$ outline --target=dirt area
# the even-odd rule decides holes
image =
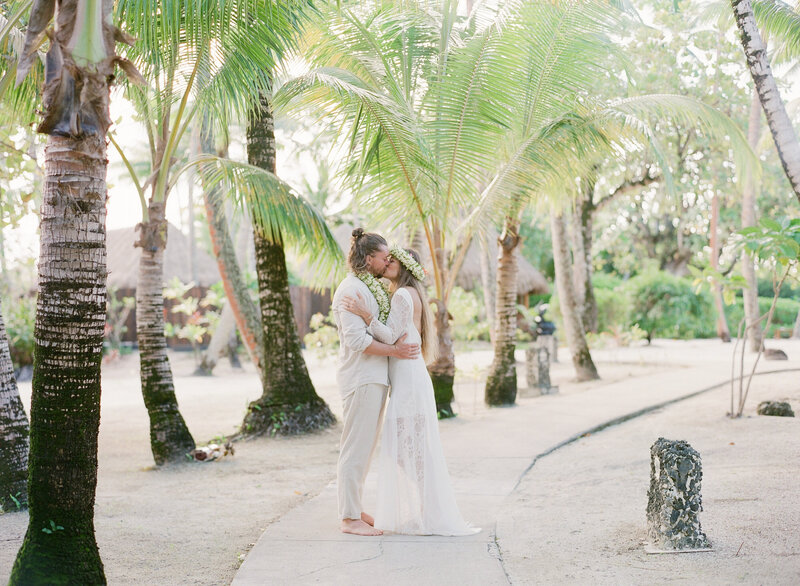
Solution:
[[[539,460],[504,504],[498,527],[499,542],[507,572],[513,584],[631,584],[654,583],[715,584],[800,584],[800,509],[795,488],[800,470],[800,419],[757,416],[754,409],[761,400],[788,401],[800,416],[800,377],[797,372],[756,377],[743,419],[731,420],[724,416],[729,402],[729,388],[718,389],[582,439]],[[708,553],[647,555],[644,550],[650,445],[660,436],[688,441],[701,455],[703,466],[701,523],[714,549]]]

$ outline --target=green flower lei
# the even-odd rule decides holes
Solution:
[[[390,249],[390,254],[400,262],[419,281],[424,281],[426,276],[424,268],[418,263],[414,259],[406,250],[398,246],[395,246]]]
[[[361,273],[356,275],[368,288],[375,298],[378,304],[379,310],[379,314],[378,319],[385,324],[388,318],[390,310],[390,299],[388,291],[383,283],[370,273]]]

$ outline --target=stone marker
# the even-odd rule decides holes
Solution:
[[[757,408],[758,415],[789,417],[796,417],[789,403],[785,402],[764,401],[760,403]]]
[[[550,373],[550,342],[545,338],[550,338],[550,336],[539,336],[534,346],[526,349],[526,376],[529,388],[538,390],[541,395],[558,393],[558,387],[551,386]]]
[[[676,441],[660,438],[651,446],[651,477],[648,498],[647,512],[649,547],[647,551],[651,553],[710,550],[710,543],[702,530],[698,514],[702,510],[701,493],[702,470],[700,454],[684,441]]]

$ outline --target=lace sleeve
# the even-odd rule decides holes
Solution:
[[[368,333],[381,342],[389,344],[395,343],[400,336],[406,332],[408,325],[413,318],[413,303],[407,291],[400,289],[392,296],[390,312],[386,324],[381,323],[377,317],[374,317],[367,329]]]

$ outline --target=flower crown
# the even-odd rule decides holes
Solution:
[[[393,246],[390,251],[391,255],[395,258],[419,281],[424,281],[426,274],[424,269],[406,250],[398,246]]]

